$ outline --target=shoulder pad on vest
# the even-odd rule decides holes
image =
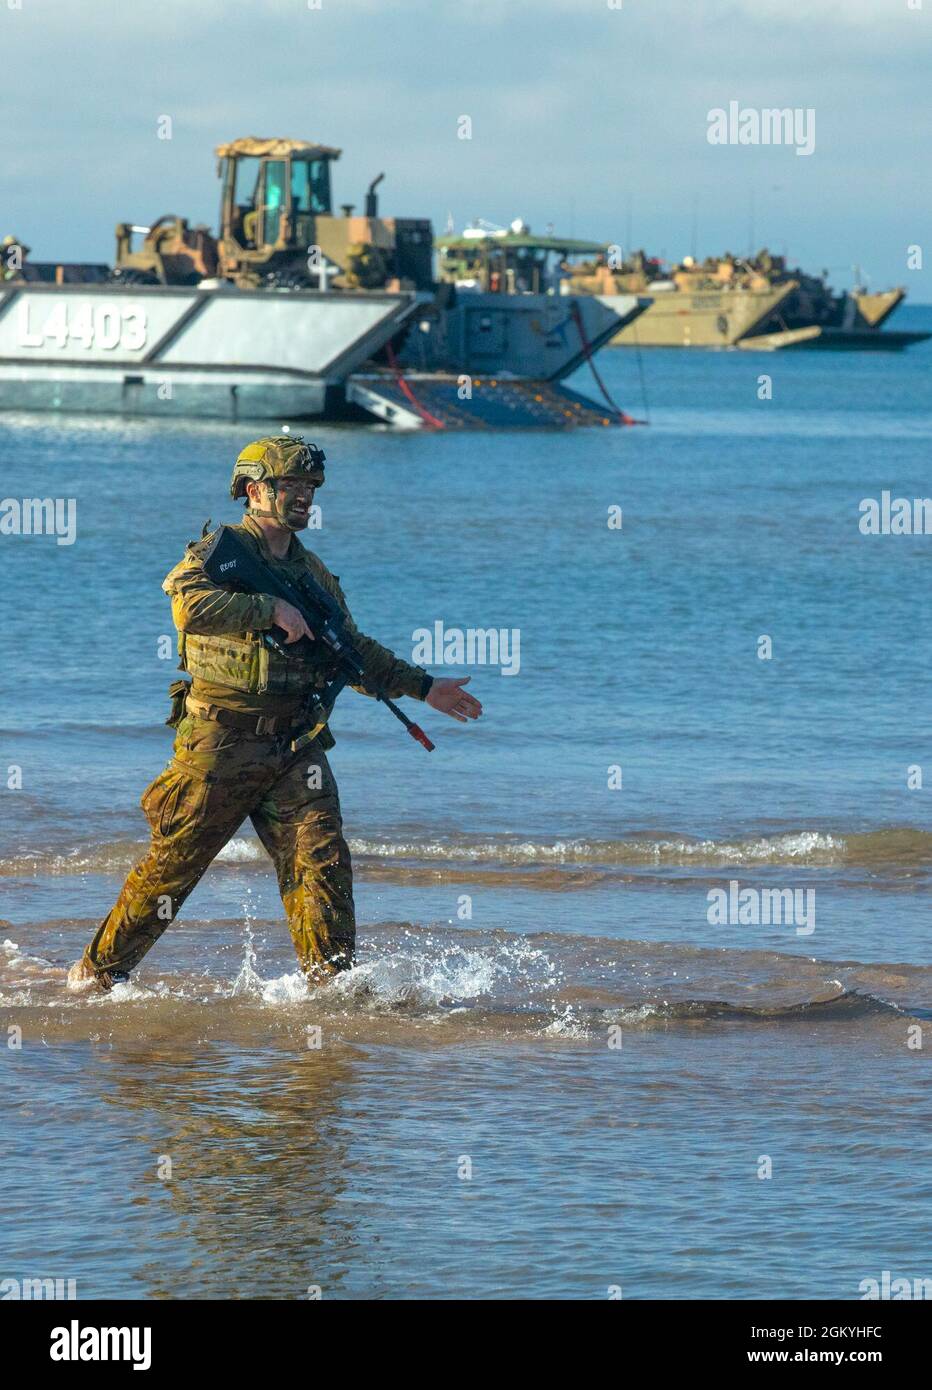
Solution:
[[[176,581],[180,578],[183,573],[190,568],[189,559],[186,551],[185,556],[173,567],[164,580],[161,587],[165,593],[171,595],[173,592]]]
[[[185,554],[196,559],[202,558],[209,546],[213,533],[201,537],[201,539],[189,542],[185,548]]]

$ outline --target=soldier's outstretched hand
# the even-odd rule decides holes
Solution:
[[[462,722],[478,718],[482,711],[481,702],[461,688],[471,679],[467,676],[459,678],[435,678],[426,699],[428,705]]]

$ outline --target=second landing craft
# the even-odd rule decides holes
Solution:
[[[628,320],[610,340],[611,346],[739,348],[761,350],[796,348],[836,348],[863,350],[898,350],[929,337],[927,333],[890,330],[883,326],[905,296],[903,288],[871,293],[859,286],[847,293],[834,293],[826,276],[811,276],[764,249],[747,259],[727,254],[700,263],[689,257],[671,267],[640,250],[623,259],[615,246],[550,235],[537,236],[518,220],[506,229],[483,223],[437,240],[441,278],[465,289],[516,295],[541,292],[597,297],[609,307],[620,307],[624,296],[635,295],[652,301],[642,316]]]

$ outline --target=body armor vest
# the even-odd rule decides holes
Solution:
[[[179,631],[179,667],[200,681],[229,687],[251,695],[300,696],[312,688],[322,688],[335,675],[335,663],[331,654],[324,645],[307,660],[304,656],[285,654],[265,644],[262,631],[210,635]],[[307,571],[302,558],[276,561],[275,565],[294,583]],[[247,529],[245,538],[255,546],[255,538]]]
[[[309,662],[299,657],[285,656],[265,644],[260,634],[228,634],[212,636],[183,633],[179,635],[179,666],[198,680],[230,687],[249,694],[300,695],[310,687],[321,687],[332,674],[327,661]]]

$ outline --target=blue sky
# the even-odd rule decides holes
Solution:
[[[306,0],[0,0],[1,105],[4,137],[0,173],[0,222],[32,245],[34,259],[111,259],[116,221],[149,222],[170,211],[216,226],[218,195],[213,147],[241,134],[306,136],[344,149],[335,180],[336,201],[361,204],[367,182],[383,169],[382,211],[431,218],[441,231],[451,211],[458,226],[478,215],[502,224],[520,215],[531,224],[626,245],[629,240],[670,257],[729,249],[744,254],[752,236],[812,270],[830,266],[836,284],[849,283],[856,263],[874,286],[904,283],[915,301],[932,301],[932,270],[907,270],[907,246],[919,244],[932,267],[932,183],[929,153],[932,80],[932,1],[874,0],[620,0],[479,0],[324,0],[313,10]],[[706,139],[708,111],[736,99],[742,106],[815,108],[816,144],[810,158],[785,147],[711,146]],[[172,117],[173,139],[157,139],[158,118]],[[473,139],[456,138],[461,115],[472,117]]]

